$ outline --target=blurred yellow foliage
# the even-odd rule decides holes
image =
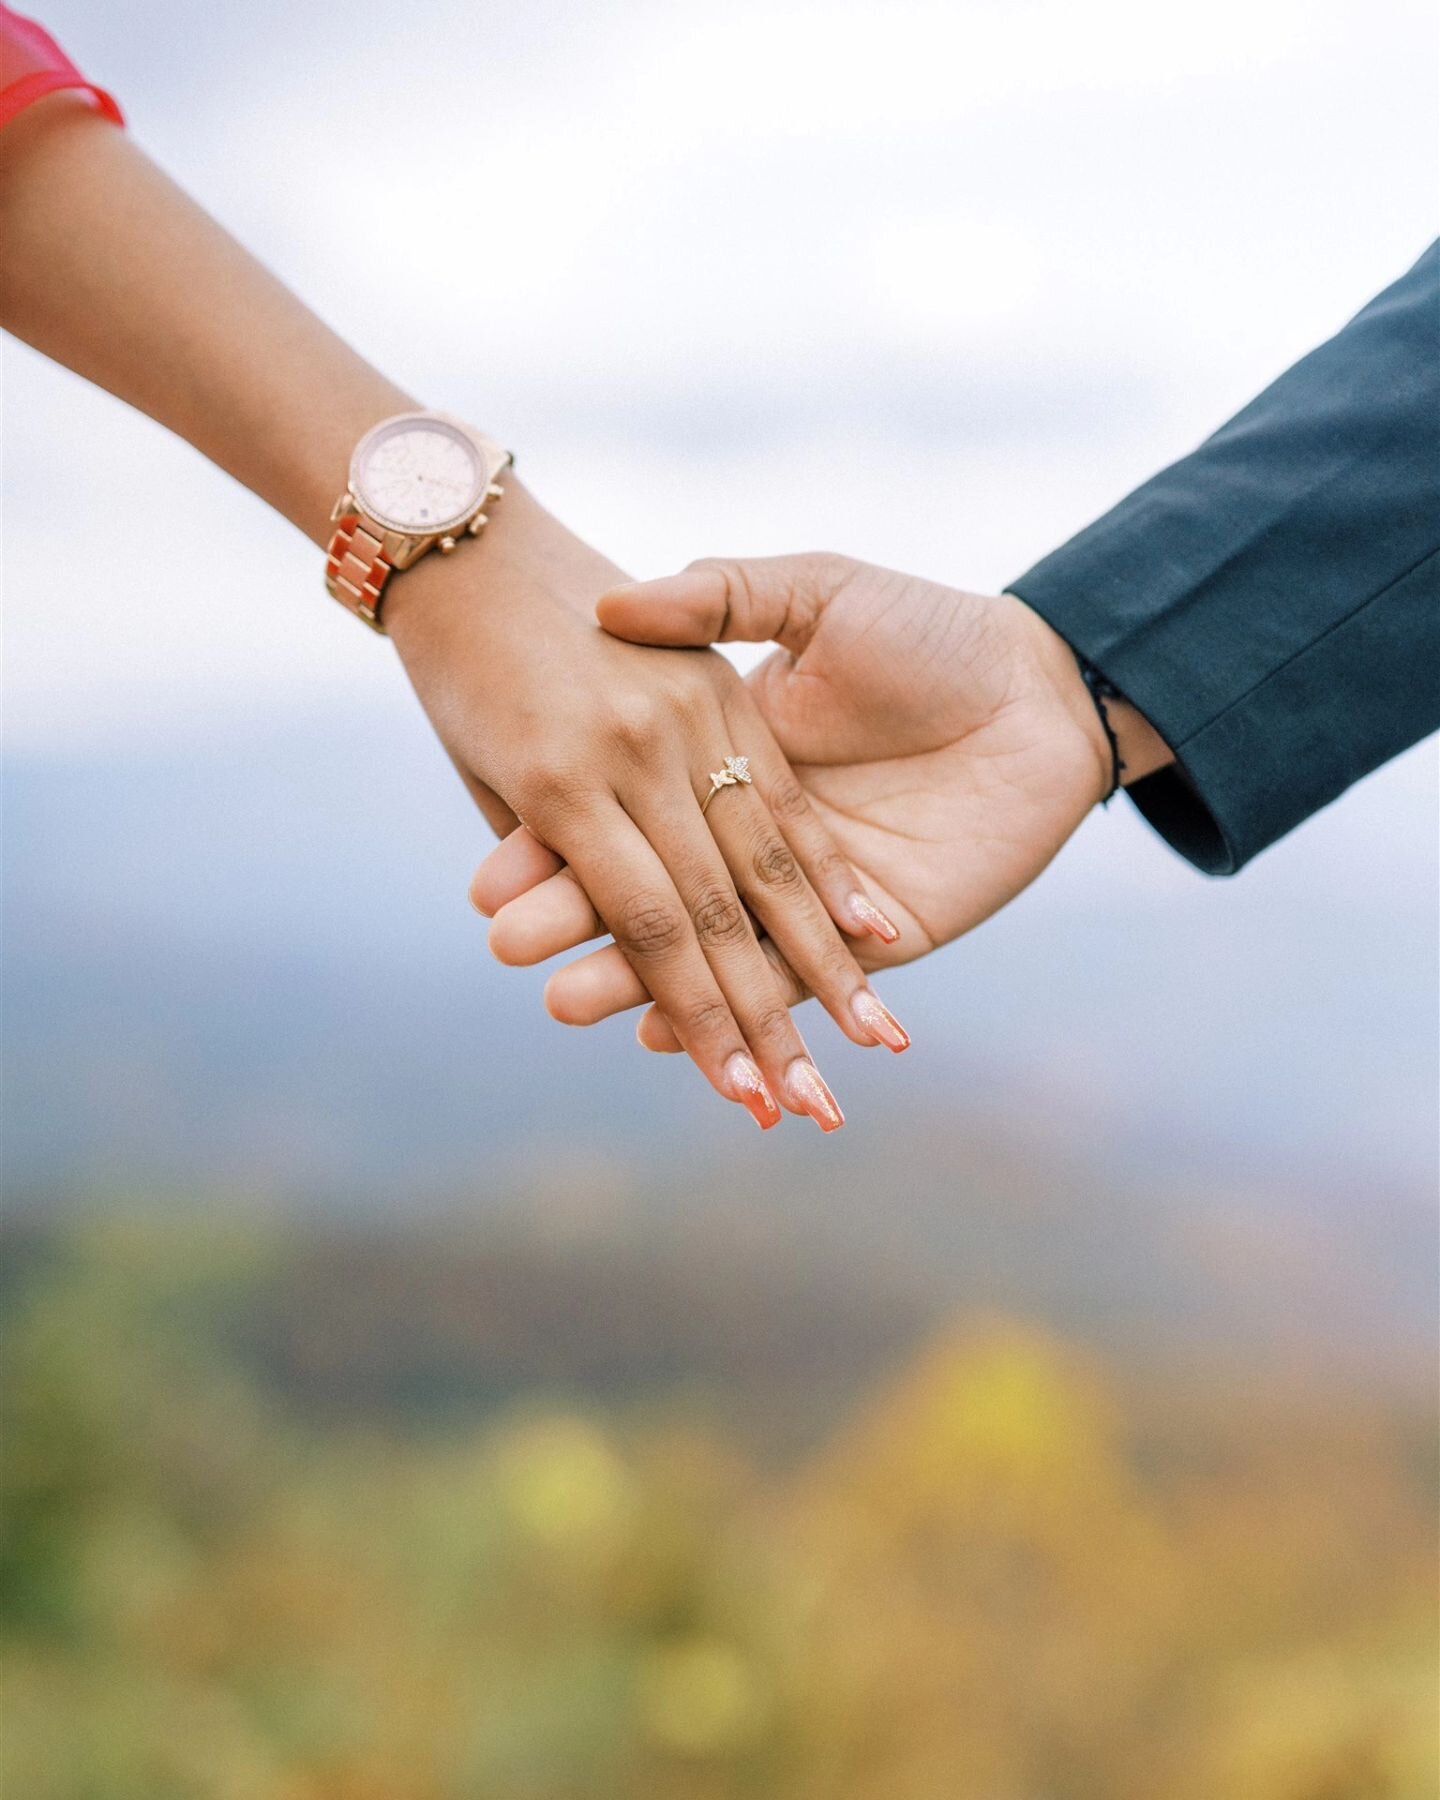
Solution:
[[[8,1329],[3,1583],[6,1794],[18,1800],[1435,1800],[1434,1553],[1429,1424],[1340,1394],[1321,1407],[1260,1374],[1222,1393],[1152,1371],[1119,1372],[1047,1332],[1000,1317],[964,1320],[873,1394],[798,1467],[766,1468],[684,1406],[635,1413],[537,1398],[481,1424],[404,1428],[370,1419],[313,1423],[243,1370],[220,1332],[226,1267],[136,1276],[104,1236],[24,1288]]]
[[[759,1691],[746,1658],[733,1646],[714,1638],[694,1637],[659,1644],[649,1652],[640,1666],[637,1692],[641,1717],[648,1734],[661,1748],[687,1755],[722,1755],[753,1742],[763,1722]]]
[[[571,1547],[592,1552],[622,1538],[638,1504],[629,1472],[600,1429],[585,1419],[551,1416],[530,1422],[501,1436],[492,1448],[496,1475],[507,1512],[518,1530],[555,1551]]]

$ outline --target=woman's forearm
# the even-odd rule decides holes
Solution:
[[[862,970],[836,928],[861,933],[845,906],[857,883],[807,810],[747,690],[722,658],[624,645],[597,629],[592,602],[620,571],[558,524],[510,476],[482,538],[421,559],[386,582],[383,620],[423,705],[467,785],[498,830],[524,819],[564,859],[608,928],[647,971],[646,984],[715,1088],[769,1125],[780,1118],[776,1098],[833,1131],[843,1119],[774,992],[773,974],[744,910],[757,915],[855,1043],[880,1043],[856,1005],[869,998]],[[323,545],[356,443],[369,428],[414,402],[346,346],[118,132],[77,103],[57,95],[8,130],[0,143],[0,325],[164,423]],[[757,806],[730,818],[725,849],[697,808],[696,777],[720,758],[743,761]],[[771,821],[766,793],[788,797],[789,839]],[[243,548],[231,555],[243,583]]]
[[[158,420],[270,504],[320,546],[330,538],[332,505],[345,485],[352,450],[366,429],[415,401],[349,347],[151,162],[130,138],[70,94],[39,102],[0,134],[0,326]],[[430,689],[457,657],[455,638],[469,609],[499,607],[522,613],[538,596],[584,616],[615,571],[542,508],[514,479],[483,540],[452,560],[432,556],[390,586],[385,618],[416,683]],[[514,819],[469,769],[461,772],[496,829],[508,829]],[[324,605],[318,558],[314,569],[315,604]]]
[[[322,546],[329,539],[331,507],[345,484],[351,451],[364,432],[379,420],[416,402],[356,353],[150,161],[132,140],[74,97],[62,94],[39,103],[0,134],[0,326],[156,419],[226,470]],[[464,558],[466,605],[491,596],[515,606],[536,583],[583,615],[615,571],[542,508],[514,477],[482,544]],[[443,606],[451,588],[437,559],[431,559],[391,587],[386,616],[403,656],[416,629],[416,614]]]
[[[33,108],[0,136],[0,326],[170,427],[320,543],[328,536],[328,516],[356,439],[377,419],[412,404],[407,395],[366,363],[182,192],[129,138],[70,95],[57,95]]]

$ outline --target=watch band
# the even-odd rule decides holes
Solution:
[[[362,437],[351,459],[349,484],[336,501],[330,516],[335,528],[327,546],[325,581],[327,592],[380,635],[388,635],[380,614],[384,592],[393,575],[406,569],[432,548],[451,554],[465,538],[477,536],[489,522],[484,506],[505,493],[497,478],[513,465],[513,454],[460,421],[443,414],[420,410],[381,421]],[[426,423],[467,441],[483,475],[479,496],[470,513],[438,531],[388,526],[364,510],[360,467],[366,447],[394,428]]]
[[[374,533],[357,512],[341,513],[327,550],[326,583],[328,592],[374,630],[384,635],[385,629],[379,618],[381,595],[395,567],[385,557],[383,540]]]

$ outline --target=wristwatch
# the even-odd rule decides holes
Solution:
[[[351,458],[348,486],[331,511],[336,528],[327,550],[326,577],[327,592],[382,635],[381,606],[384,589],[392,574],[406,569],[437,544],[442,553],[452,552],[465,536],[477,536],[489,520],[485,507],[504,493],[497,478],[514,463],[511,453],[458,420],[434,411],[413,411],[382,420],[361,438]]]

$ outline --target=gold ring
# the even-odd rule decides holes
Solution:
[[[702,802],[701,811],[703,816],[714,797],[722,788],[739,784],[752,784],[748,757],[725,757],[724,767],[720,772],[710,772],[711,788]]]

